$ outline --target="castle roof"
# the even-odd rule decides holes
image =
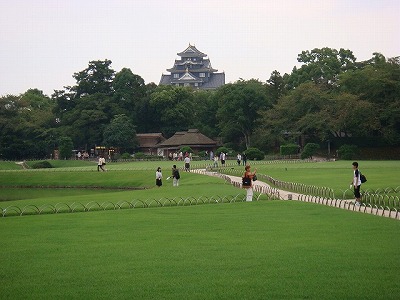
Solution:
[[[202,85],[202,89],[215,89],[225,84],[225,73],[213,73],[213,75],[208,82],[206,82]]]
[[[213,75],[208,82],[206,82],[202,85],[202,89],[215,89],[225,84],[225,73],[214,73]],[[167,85],[171,84],[172,79],[173,81],[172,75],[166,74],[162,74],[159,85]]]
[[[186,70],[186,73],[179,78],[180,79],[175,80],[171,80],[171,83],[188,82],[194,82],[192,83],[198,82],[198,83],[202,82],[202,80],[197,78],[197,77],[192,74]]]
[[[183,51],[179,53],[176,54],[180,56],[181,57],[206,57],[207,55],[198,50],[194,45],[190,45],[189,43],[189,46]]]

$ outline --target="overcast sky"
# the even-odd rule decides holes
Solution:
[[[373,52],[379,52],[388,57],[400,56],[400,0],[195,0],[0,0],[0,97],[9,94],[17,95],[31,88],[38,88],[50,96],[54,91],[76,83],[72,75],[87,68],[89,61],[108,59],[112,61],[112,68],[117,72],[126,67],[142,77],[146,83],[154,82],[158,84],[162,73],[168,74],[166,69],[172,67],[178,52],[185,50],[190,43],[208,55],[214,68],[225,72],[227,82],[234,82],[240,78],[247,79],[255,78],[264,82],[269,78],[272,71],[277,70],[282,74],[291,72],[293,67],[298,65],[297,56],[301,51],[324,47],[351,49],[359,62],[371,58]]]

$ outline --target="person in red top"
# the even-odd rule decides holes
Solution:
[[[245,167],[245,171],[242,178],[243,180],[243,182],[242,187],[246,189],[247,190],[246,197],[246,201],[248,202],[252,201],[253,195],[253,190],[252,186],[253,178],[256,173],[256,168],[254,172],[251,172],[250,169],[250,165],[246,165]]]

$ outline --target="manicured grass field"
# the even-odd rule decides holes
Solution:
[[[302,202],[264,201],[260,202],[160,208],[4,218],[0,219],[1,256],[0,280],[2,299],[111,299],[344,299],[397,299],[400,292],[400,241],[398,237],[400,226],[399,221]]]
[[[250,299],[397,299],[400,292],[400,224],[398,220],[348,211],[316,204],[293,201],[263,201],[258,202],[148,208],[23,216],[0,218],[0,299]],[[164,180],[163,188],[154,188],[154,173],[157,166],[163,167],[165,177],[169,176],[171,162],[142,162],[106,165],[110,171],[103,173],[95,171],[95,165],[79,165],[69,168],[67,163],[58,169],[38,171],[0,171],[0,186],[9,186],[0,190],[1,206],[34,204],[39,205],[60,202],[83,202],[125,199],[212,195],[232,195],[244,192],[229,185],[219,178],[183,173],[180,188],[173,188],[171,181]],[[352,174],[347,162],[286,164],[258,162],[258,171],[282,180],[321,183],[329,177],[348,184]],[[372,162],[363,162],[365,173],[368,165],[368,183],[378,186],[374,174],[383,166],[382,174],[398,174],[385,165]],[[18,185],[39,185],[101,186],[109,189],[67,189],[9,188]],[[114,188],[128,186],[149,187],[143,190],[119,190]]]

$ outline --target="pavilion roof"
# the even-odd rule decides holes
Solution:
[[[213,146],[217,145],[217,142],[200,133],[198,129],[190,129],[186,132],[177,132],[170,138],[159,144],[158,147],[162,148],[163,147],[170,147],[193,146]]]
[[[165,141],[167,139],[161,134],[163,133],[140,133],[136,134],[139,143],[139,147],[142,148],[149,148],[154,147],[161,142]]]

